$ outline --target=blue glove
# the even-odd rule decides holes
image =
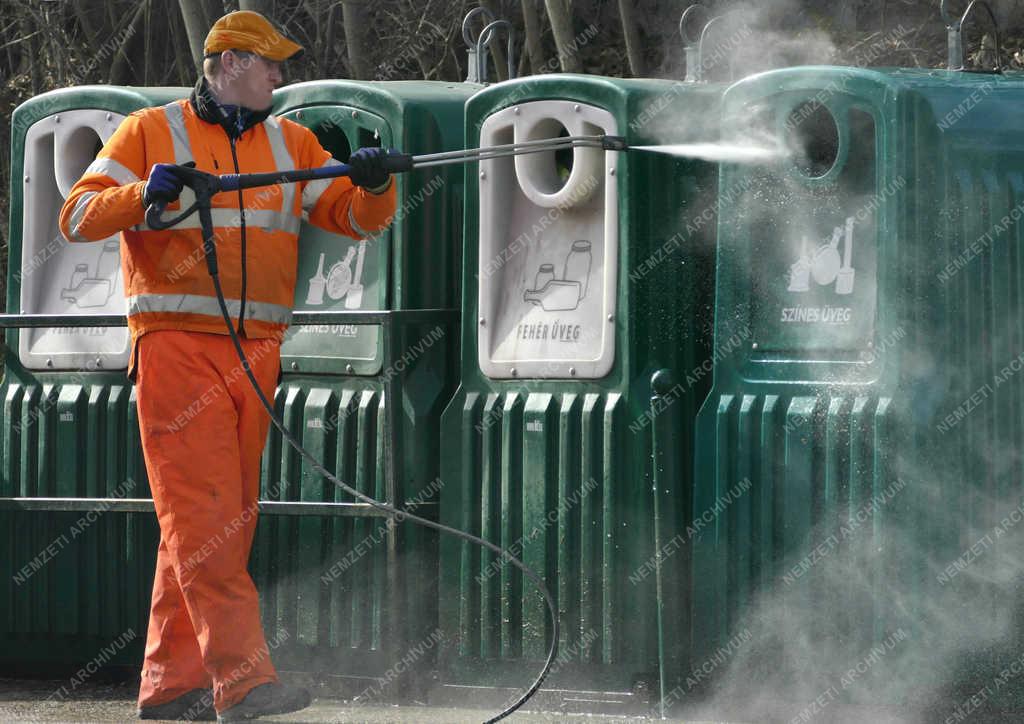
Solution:
[[[157,201],[161,201],[166,204],[177,200],[183,188],[183,182],[176,172],[174,165],[159,163],[153,165],[150,171],[149,177],[143,191],[143,204],[147,207]]]
[[[348,177],[354,185],[377,191],[382,191],[390,179],[390,173],[384,168],[384,160],[388,153],[385,149],[374,147],[365,147],[357,150],[349,157],[348,164],[352,167]]]

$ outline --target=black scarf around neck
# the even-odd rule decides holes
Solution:
[[[270,114],[270,109],[258,111],[240,106],[222,104],[217,101],[205,77],[201,74],[190,97],[190,102],[199,118],[207,122],[222,126],[229,136],[234,139],[238,138],[248,129],[264,121]]]

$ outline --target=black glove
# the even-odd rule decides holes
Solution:
[[[349,178],[354,185],[362,187],[372,191],[380,192],[385,188],[390,178],[390,173],[384,168],[384,160],[388,152],[381,148],[373,147],[365,147],[357,150],[350,156],[348,163],[351,167]]]
[[[177,173],[173,164],[158,163],[153,165],[143,191],[143,204],[147,207],[157,201],[161,201],[167,204],[177,200],[184,186],[183,181]],[[195,162],[188,162],[186,166],[195,167]]]

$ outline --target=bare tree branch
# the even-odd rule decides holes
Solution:
[[[138,26],[142,19],[149,0],[140,2],[131,19],[123,41],[117,51],[110,71],[109,82],[113,84],[129,84],[134,76],[134,65],[129,58],[128,48],[132,44],[138,45],[141,43],[136,38]],[[200,43],[200,54],[202,47]]]
[[[570,0],[545,0],[545,3],[558,51],[561,67],[564,72],[582,73],[583,69],[574,40]]]
[[[372,78],[372,68],[369,58],[367,39],[367,33],[370,28],[367,9],[365,0],[342,0],[343,22],[349,66],[352,78],[363,80]]]
[[[538,7],[542,0],[521,0],[525,32],[524,57],[529,56],[531,70],[535,74],[539,73],[548,65],[541,40],[541,22]]]
[[[640,43],[639,34],[634,14],[634,3],[630,0],[618,0],[619,9],[629,64],[632,75],[637,78],[645,75],[645,66],[642,47]]]
[[[203,46],[205,38],[212,24],[220,15],[221,8],[215,8],[210,0],[178,0],[193,60],[197,66],[202,64],[203,56]]]
[[[184,26],[182,15],[175,13],[170,13],[171,18],[172,48],[174,55],[173,59],[176,81],[179,85],[188,85],[193,82],[197,69],[188,48],[187,31]]]
[[[91,10],[90,3],[86,0],[74,0],[73,6],[87,44],[92,47],[99,45],[97,41],[98,33],[91,17]]]

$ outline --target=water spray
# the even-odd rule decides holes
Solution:
[[[463,539],[497,554],[502,562],[507,561],[522,571],[544,597],[552,622],[551,642],[543,669],[526,692],[508,707],[484,724],[500,721],[520,708],[540,689],[555,661],[560,634],[557,612],[552,594],[540,576],[518,558],[485,539],[380,502],[348,485],[325,468],[287,428],[277,416],[254,376],[231,319],[220,282],[211,209],[212,195],[225,191],[348,176],[352,169],[347,163],[317,168],[265,173],[214,175],[185,166],[174,167],[180,179],[195,192],[196,202],[170,220],[161,219],[167,204],[160,202],[154,203],[147,209],[146,222],[154,230],[168,229],[198,211],[202,230],[204,254],[222,316],[240,362],[256,394],[283,438],[322,476],[355,498],[394,517],[397,522],[410,521]],[[556,138],[414,156],[391,152],[384,157],[384,167],[390,173],[401,173],[424,167],[473,162],[495,158],[581,147],[617,151],[629,149],[624,138],[613,136],[567,136]]]

